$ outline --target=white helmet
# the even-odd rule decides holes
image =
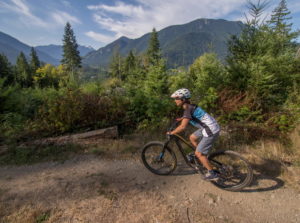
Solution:
[[[180,89],[174,92],[171,96],[171,98],[183,99],[187,99],[191,98],[191,94],[189,90],[185,88],[181,88],[183,89]]]

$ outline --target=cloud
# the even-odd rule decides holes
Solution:
[[[6,9],[5,10],[5,12],[12,12],[16,13],[19,17],[20,18],[15,21],[23,23],[25,25],[30,27],[35,26],[50,29],[48,28],[53,28],[60,27],[66,24],[67,21],[74,23],[81,24],[81,21],[77,18],[67,13],[62,11],[56,10],[53,11],[48,9],[47,11],[43,13],[43,18],[41,18],[33,14],[34,7],[30,6],[29,3],[24,0],[8,0],[5,2],[0,2],[0,8]],[[39,12],[46,9],[43,9],[39,8]],[[64,0],[64,4],[68,4],[68,2]]]
[[[17,13],[22,19],[19,20],[25,24],[35,25],[36,26],[47,27],[47,23],[33,14],[30,9],[26,1],[22,0],[11,0],[11,4],[7,3],[4,2],[0,3],[0,6],[10,11]]]
[[[200,18],[223,18],[233,11],[243,8],[245,4],[245,1],[235,0],[224,0],[214,1],[213,5],[210,0],[163,0],[165,1],[157,0],[136,0],[136,5],[129,4],[119,1],[112,5],[98,4],[100,5],[90,5],[86,7],[93,12],[93,19],[101,28],[113,32],[115,37],[125,36],[132,38],[136,38],[146,33],[151,31],[154,27],[158,30],[174,24],[182,24]]]
[[[56,11],[52,13],[52,17],[57,24],[64,25],[66,24],[66,22],[81,24],[81,21],[75,17],[65,12],[60,11]]]
[[[102,10],[108,12],[119,14],[124,16],[128,16],[133,17],[131,16],[141,17],[145,12],[143,8],[139,5],[140,6],[137,6],[126,4],[122,2],[117,2],[115,6],[110,6],[102,4],[94,6],[92,5],[87,7],[88,9],[93,10]]]
[[[70,2],[65,0],[63,0],[62,3],[65,7],[71,8],[72,7]]]
[[[88,31],[90,32],[86,32],[85,35],[95,40],[96,41],[104,43],[107,43],[112,41],[116,39],[116,37],[114,36],[110,36],[94,32],[95,31]]]

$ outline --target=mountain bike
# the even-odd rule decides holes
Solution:
[[[193,153],[188,153],[188,151],[195,151],[195,147],[183,137],[177,134],[172,135],[167,135],[167,138],[165,142],[153,141],[146,144],[142,150],[141,156],[143,163],[148,170],[155,174],[162,175],[169,175],[177,168],[177,158],[175,153],[173,150],[173,146],[177,145],[177,147],[184,159],[187,165],[196,170],[199,174],[203,175],[207,173],[207,170]],[[227,150],[219,150],[209,154],[208,159],[219,176],[217,180],[211,181],[214,185],[222,189],[230,191],[238,191],[251,184],[253,177],[253,171],[251,166],[245,158],[235,151]],[[174,129],[178,122],[176,122],[170,127],[169,132]],[[183,142],[190,149],[185,149],[182,145]],[[174,141],[176,144],[170,143]]]

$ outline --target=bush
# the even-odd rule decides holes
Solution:
[[[33,130],[38,131],[42,130],[46,134],[60,134],[66,132],[70,132],[79,131],[83,129],[92,129],[106,127],[124,122],[126,110],[126,101],[119,96],[110,95],[110,96],[90,94],[83,93],[80,89],[65,88],[60,90],[60,92],[55,98],[47,99],[39,110],[39,113],[35,121],[31,125]]]

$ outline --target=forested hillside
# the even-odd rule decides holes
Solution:
[[[243,24],[242,22],[236,22],[219,19],[220,20],[208,19],[199,19],[186,24],[170,26],[159,31],[158,34],[158,38],[162,55],[166,60],[167,68],[175,68],[181,66],[190,66],[196,58],[207,52],[213,52],[217,54],[220,59],[224,59],[228,53],[226,43],[231,35],[238,35],[241,31]],[[115,52],[123,56],[127,56],[131,50],[138,55],[144,54],[147,49],[149,40],[152,33],[148,33],[137,39],[130,39],[126,37],[122,37],[108,45],[88,54],[83,60],[83,64],[95,67],[107,67]]]
[[[4,55],[0,55],[0,116],[1,124],[0,135],[2,144],[42,137],[118,125],[129,132],[147,129],[157,129],[165,125],[179,113],[169,95],[182,86],[192,91],[192,101],[216,117],[223,127],[231,130],[232,136],[236,136],[235,143],[250,143],[263,138],[279,140],[291,146],[287,136],[299,124],[300,86],[300,58],[295,55],[298,49],[295,39],[300,33],[292,31],[292,26],[289,22],[289,11],[284,0],[277,7],[273,10],[271,18],[263,22],[260,16],[264,6],[250,7],[251,16],[243,27],[241,34],[232,36],[227,45],[229,53],[224,62],[220,60],[215,53],[207,53],[195,59],[189,68],[168,69],[166,60],[161,50],[159,33],[153,28],[145,54],[138,54],[131,50],[125,57],[117,52],[113,53],[108,72],[95,74],[94,81],[83,82],[81,64],[77,43],[71,25],[67,23],[63,40],[63,58],[59,66],[41,64],[34,49],[31,49],[31,57],[28,62],[23,53],[18,56],[16,66],[12,66]],[[196,34],[190,34],[186,38],[196,39],[195,44],[203,44]],[[286,153],[292,153],[295,159],[299,158],[299,150],[287,150]],[[191,48],[183,52],[183,55],[193,53]],[[172,42],[166,43],[172,53]],[[97,79],[98,74],[103,79]]]

